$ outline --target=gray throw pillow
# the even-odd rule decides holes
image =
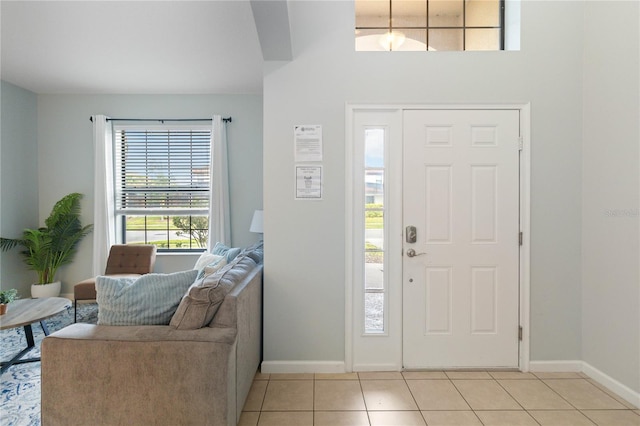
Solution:
[[[256,264],[250,257],[238,256],[233,261],[211,275],[207,275],[193,283],[187,293],[182,299],[175,313],[171,319],[170,325],[178,329],[185,330],[199,329],[208,325],[212,320],[229,291],[246,276],[248,270]]]

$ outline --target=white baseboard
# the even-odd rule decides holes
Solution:
[[[600,384],[636,407],[640,409],[640,392],[634,390],[623,384],[594,367],[584,361],[582,372]]]
[[[345,363],[342,361],[263,361],[261,365],[261,372],[266,374],[275,373],[345,373]]]
[[[529,371],[534,372],[583,372],[583,361],[579,360],[568,360],[566,361],[529,361]]]
[[[634,390],[606,374],[600,370],[583,361],[578,360],[568,361],[531,361],[528,369],[532,372],[574,372],[583,373],[618,396],[636,407],[640,407],[640,392]]]

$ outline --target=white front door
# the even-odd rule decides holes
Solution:
[[[403,224],[405,228],[403,244],[403,368],[439,368],[518,367],[519,289],[519,110],[406,110],[403,119]],[[407,227],[415,227],[415,242],[411,242],[412,229]]]

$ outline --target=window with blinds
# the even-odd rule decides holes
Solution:
[[[159,250],[193,250],[205,247],[208,234],[208,219],[210,190],[211,126],[171,126],[167,125],[157,126],[122,125],[114,127],[115,206],[116,214],[122,221],[122,238],[124,243],[136,243],[157,244]]]

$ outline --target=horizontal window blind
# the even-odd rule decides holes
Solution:
[[[210,126],[191,126],[187,127],[165,126],[144,127],[136,126],[114,126],[114,133],[116,214],[171,214],[208,215],[210,187],[210,146],[211,130]]]

